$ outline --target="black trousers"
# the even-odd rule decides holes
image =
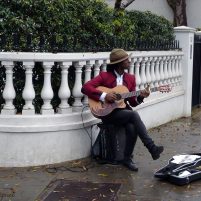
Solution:
[[[111,114],[107,116],[102,118],[103,123],[111,123],[115,125],[121,125],[125,127],[126,133],[126,140],[125,151],[124,156],[125,154],[125,160],[131,158],[131,156],[133,152],[135,144],[136,144],[137,139],[138,135],[139,137],[143,143],[148,149],[152,147],[154,143],[153,141],[148,134],[147,130],[139,115],[136,111],[134,111],[127,109],[115,109]]]

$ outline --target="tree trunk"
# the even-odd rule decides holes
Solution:
[[[127,7],[136,0],[116,0],[115,3],[115,7],[113,7],[117,10],[121,9],[125,9]]]
[[[174,26],[187,26],[187,22],[186,9],[186,0],[167,0],[167,1],[169,5],[172,9],[174,14]]]

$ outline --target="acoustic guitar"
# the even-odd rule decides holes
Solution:
[[[129,91],[126,86],[120,85],[117,86],[113,88],[109,88],[101,86],[97,87],[97,89],[103,92],[110,93],[115,92],[117,96],[117,100],[113,103],[104,102],[100,101],[96,101],[92,99],[89,98],[88,103],[89,101],[89,106],[92,113],[96,118],[101,118],[101,117],[109,115],[114,109],[119,108],[125,108],[126,106],[124,99],[131,97],[140,95],[140,91],[135,91],[129,92]],[[151,88],[151,90],[149,84],[146,88],[146,90],[148,90],[151,92],[157,91],[164,92],[169,92],[171,91],[171,87],[169,85],[165,85],[157,87]]]

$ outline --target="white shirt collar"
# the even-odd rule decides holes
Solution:
[[[116,76],[116,81],[117,85],[123,85],[123,73],[122,75],[118,74],[114,69],[114,73],[115,73],[117,77]]]

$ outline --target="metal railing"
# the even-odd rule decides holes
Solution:
[[[155,41],[135,40],[131,40],[124,38],[120,38],[113,36],[106,36],[104,35],[85,38],[75,37],[70,36],[66,35],[42,35],[37,37],[32,34],[22,35],[18,34],[6,35],[2,34],[0,37],[0,51],[4,52],[8,51],[31,52],[55,52],[53,53],[60,52],[107,52],[116,47],[125,49],[128,51],[136,51],[134,50],[142,51],[165,50],[173,50],[180,49],[178,41],[174,40],[159,40]]]

